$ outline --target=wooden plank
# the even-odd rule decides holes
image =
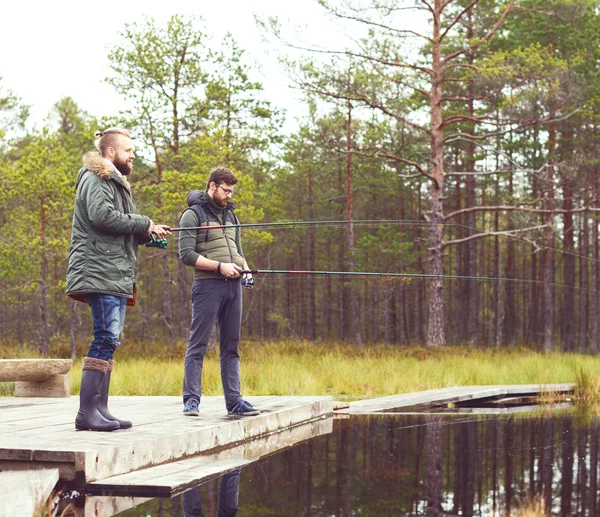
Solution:
[[[2,511],[2,515],[7,515],[23,517],[38,515],[38,512],[46,502],[51,494],[59,478],[59,473],[58,469],[46,469],[48,470],[10,471],[6,471],[0,472],[0,508]]]
[[[91,493],[99,493],[113,495],[122,494],[138,497],[148,496],[169,497],[235,469],[256,461],[268,455],[293,446],[303,441],[332,432],[333,418],[328,418],[291,428],[227,449],[216,454],[204,454],[182,460],[121,475],[88,484],[86,489]]]
[[[0,359],[0,382],[17,381],[43,380],[53,375],[66,374],[71,369],[73,361],[69,359]]]
[[[69,374],[58,374],[50,376],[46,379],[38,381],[15,381],[15,397],[71,397],[71,378]]]
[[[393,396],[351,402],[349,408],[339,410],[338,413],[353,414],[375,413],[400,408],[406,408],[431,404],[436,405],[491,398],[501,396],[517,396],[536,395],[550,393],[571,393],[574,389],[574,384],[559,384],[537,385],[531,384],[529,385],[480,386],[466,386],[436,389],[417,393],[410,393]]]

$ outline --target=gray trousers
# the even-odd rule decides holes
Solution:
[[[238,352],[241,330],[242,295],[240,279],[222,279],[195,280],[192,289],[192,320],[189,340],[184,365],[183,398],[184,402],[193,397],[199,402],[201,397],[201,379],[203,360],[214,323],[218,321],[220,338],[220,369],[227,410],[232,410],[242,399],[240,391],[240,358]]]

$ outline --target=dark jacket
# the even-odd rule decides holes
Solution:
[[[85,294],[107,294],[130,298],[129,305],[133,305],[137,270],[137,261],[138,239],[143,240],[143,234],[149,229],[151,222],[148,217],[136,214],[135,204],[127,179],[116,170],[112,164],[95,153],[87,153],[84,157],[84,166],[79,172],[77,181],[70,250],[68,258],[67,281],[66,291],[69,296],[83,302]]]
[[[197,230],[181,231],[179,238],[179,254],[183,263],[194,268],[199,255],[217,261],[235,264],[243,268],[244,257],[239,235],[239,227],[205,230]],[[235,225],[240,223],[234,213],[235,206],[232,202],[228,202],[225,208],[218,207],[204,191],[193,191],[188,196],[188,208],[182,215],[179,225],[181,228],[217,225]],[[215,272],[194,269],[194,279],[226,279],[221,275]]]

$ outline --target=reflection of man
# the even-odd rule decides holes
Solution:
[[[219,494],[218,513],[218,517],[233,517],[237,516],[240,478],[241,467],[222,476]],[[183,494],[183,501],[184,517],[204,517],[201,506],[201,494],[199,486],[189,490]]]
[[[259,411],[242,398],[240,390],[240,357],[238,352],[241,330],[242,299],[240,271],[248,268],[241,245],[239,227],[233,226],[239,223],[234,213],[235,205],[229,201],[238,178],[228,169],[220,167],[213,170],[208,179],[206,192],[200,191],[191,192],[188,196],[188,208],[181,217],[180,227],[192,229],[181,232],[179,242],[179,254],[183,263],[194,268],[194,283],[192,289],[192,319],[190,335],[184,365],[184,381],[183,388],[184,416],[198,416],[201,393],[201,379],[203,360],[214,323],[218,320],[220,339],[220,367],[227,411],[230,415],[243,416],[258,415]],[[231,228],[220,228],[209,230],[198,230],[193,228],[207,225],[231,226]],[[250,274],[245,274],[246,279],[252,281]]]
[[[96,145],[101,155],[89,153],[84,156],[84,166],[78,174],[67,275],[67,294],[72,298],[90,305],[93,319],[94,337],[87,355],[84,359],[80,395],[80,405],[75,424],[79,430],[106,431],[132,427],[132,422],[114,417],[108,410],[108,398],[114,351],[120,345],[119,338],[124,326],[126,306],[135,303],[138,242],[146,241],[151,233],[161,238],[171,232],[168,226],[154,224],[148,217],[136,214],[136,208],[126,176],[131,174],[134,156],[133,144],[128,132],[122,129],[114,128],[95,133]]]

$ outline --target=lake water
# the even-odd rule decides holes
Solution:
[[[170,499],[153,499],[118,514],[123,517],[276,516],[455,516],[513,516],[519,505],[531,498],[543,502],[553,515],[570,516],[600,516],[598,497],[598,419],[581,410],[566,411],[495,416],[405,415],[360,416],[334,420],[333,433],[318,437],[244,467]]]

